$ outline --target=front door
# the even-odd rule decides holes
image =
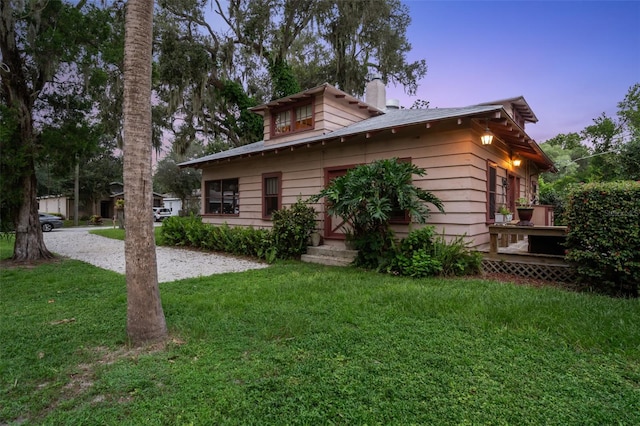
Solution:
[[[324,237],[331,239],[343,239],[345,238],[343,226],[345,221],[340,217],[330,216],[327,212],[325,206],[324,229]],[[325,187],[335,178],[345,175],[351,167],[347,166],[340,166],[342,167],[325,168]]]

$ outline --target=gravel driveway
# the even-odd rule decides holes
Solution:
[[[60,255],[83,261],[102,268],[125,274],[124,242],[91,234],[88,232],[97,228],[65,228],[57,229],[51,232],[43,233],[46,246],[51,251]],[[158,268],[158,282],[168,282],[183,279],[230,272],[239,272],[252,269],[266,268],[267,264],[214,254],[170,247],[156,247],[156,252]]]

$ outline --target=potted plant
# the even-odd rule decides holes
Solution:
[[[120,229],[124,229],[124,216],[125,214],[124,209],[125,203],[124,199],[117,199],[115,202],[114,209],[115,207],[115,212],[114,221],[118,220],[117,221],[118,225]]]
[[[312,246],[316,247],[320,245],[322,239],[321,236],[320,232],[317,230],[313,230],[310,235],[310,241]]]
[[[500,223],[504,222],[504,223],[512,221],[513,217],[512,213],[511,213],[504,203],[498,210],[495,217],[495,222]]]
[[[522,197],[517,200],[517,209],[519,221],[517,224],[519,226],[535,226],[531,221],[533,214],[534,208],[531,204],[526,198]]]

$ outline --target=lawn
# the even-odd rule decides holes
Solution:
[[[125,240],[125,230],[118,228],[103,228],[89,231],[89,233],[109,238],[121,240]],[[155,240],[157,245],[162,245],[163,239],[162,232],[162,228],[157,226],[158,227],[154,227]]]
[[[60,260],[52,263],[15,269],[4,265],[0,273],[0,424],[110,425],[315,424],[550,424],[565,425],[640,424],[640,302],[546,288],[519,286],[479,279],[407,279],[346,268],[335,268],[291,262],[278,263],[266,269],[161,284],[161,293],[171,339],[166,346],[135,350],[126,346],[126,293],[124,277],[74,260]],[[11,248],[0,240],[0,257],[8,257]]]

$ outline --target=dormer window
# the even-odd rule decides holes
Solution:
[[[281,109],[273,112],[272,118],[273,122],[272,129],[272,135],[277,136],[313,129],[314,125],[313,114],[313,106],[310,101],[303,104],[298,104],[285,109]]]

